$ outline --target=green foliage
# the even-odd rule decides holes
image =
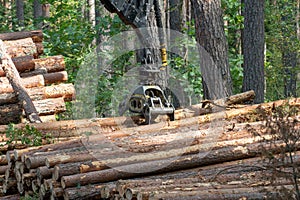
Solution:
[[[292,52],[299,53],[300,46],[300,42],[297,37],[296,24],[296,7],[296,1],[289,1],[285,0],[277,1],[276,2],[268,0],[266,1],[265,20],[265,28],[267,49],[265,70],[266,72],[266,81],[267,85],[266,92],[266,97],[267,101],[270,101],[283,98],[285,97],[283,92],[284,90],[285,78],[289,78],[284,72],[285,68],[287,67],[283,61],[283,53]],[[292,73],[299,73],[299,65]]]
[[[177,72],[180,77],[177,77],[178,80],[186,80],[182,83],[188,82],[189,83],[184,85],[187,86],[185,89],[185,93],[192,95],[196,94],[195,95],[200,97],[202,93],[202,80],[200,70],[200,66],[193,63],[191,63],[180,57],[176,57],[172,58],[170,63],[170,67]]]
[[[51,137],[49,134],[44,135],[34,127],[27,124],[24,128],[20,129],[19,128],[15,128],[15,125],[13,124],[9,124],[7,129],[6,132],[6,136],[9,140],[5,143],[7,144],[11,144],[15,142],[19,142],[19,141],[23,144],[29,145],[32,146],[38,146],[42,145],[43,138],[48,140],[48,143],[50,143]]]
[[[222,0],[222,7],[224,11],[225,31],[228,43],[229,49],[228,53],[229,55],[229,64],[232,78],[233,86],[233,93],[239,93],[242,91],[243,71],[242,65],[243,63],[243,57],[241,53],[241,32],[243,28],[243,24],[244,20],[243,16],[241,14],[242,5],[240,0]]]

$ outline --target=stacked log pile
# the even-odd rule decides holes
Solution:
[[[272,176],[273,171],[261,160],[262,148],[272,152],[276,158],[285,142],[279,140],[273,145],[269,145],[268,140],[273,137],[265,128],[265,123],[261,117],[259,110],[270,112],[278,106],[286,105],[286,100],[262,104],[222,110],[214,113],[193,116],[193,109],[176,111],[176,118],[180,119],[173,122],[168,121],[144,126],[130,127],[122,126],[128,119],[122,117],[118,118],[98,119],[56,122],[56,131],[74,136],[76,129],[79,138],[60,143],[9,151],[1,159],[0,173],[3,178],[2,192],[5,198],[17,199],[22,195],[36,195],[41,199],[185,199],[239,199],[262,199],[266,198],[275,199],[282,193],[282,186],[289,190],[294,188],[293,182],[281,176],[274,181],[267,178]],[[37,129],[43,131],[48,131],[53,127],[51,123],[34,124]],[[300,99],[290,99],[287,104],[300,108]],[[295,165],[300,163],[300,149],[295,149],[294,158]],[[291,165],[280,166],[285,173],[289,173],[293,170]],[[0,126],[0,132],[5,131],[6,126]],[[298,112],[294,119],[299,120]],[[298,121],[296,127],[299,132],[299,121]],[[194,111],[198,106],[193,106]]]
[[[65,67],[64,58],[61,56],[53,56],[41,58],[43,51],[43,47],[42,43],[43,39],[43,35],[41,31],[30,31],[28,32],[17,32],[0,34],[0,40],[2,40],[6,47],[6,51],[11,58],[21,78],[21,82],[26,89],[42,121],[55,121],[55,114],[66,111],[65,101],[71,101],[75,93],[74,85],[65,83],[69,79]],[[19,101],[18,97],[5,73],[0,66],[0,124],[17,123],[21,122],[23,114],[24,116],[23,106]]]

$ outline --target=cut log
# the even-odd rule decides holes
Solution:
[[[35,59],[34,61],[36,70],[41,69],[46,69],[47,73],[51,73],[56,72],[63,71],[65,70],[65,66],[64,57],[60,55],[56,56],[52,56],[44,58]]]
[[[57,200],[64,199],[63,196],[64,191],[63,190],[61,187],[57,187],[59,188],[55,188],[51,189],[51,200]]]
[[[19,74],[14,64],[8,54],[6,50],[6,47],[4,43],[0,39],[0,48],[1,60],[0,62],[5,73],[9,80],[9,81],[13,88],[15,92],[18,92],[18,99],[23,103],[23,107],[25,111],[26,115],[30,122],[41,123],[41,121],[38,115],[37,111],[28,94],[25,88],[21,82]]]
[[[55,144],[43,145],[45,146],[32,147],[20,150],[14,150],[14,154],[15,160],[20,160],[22,156],[29,156],[37,152],[46,152],[60,150],[69,148],[73,148],[80,147],[84,146],[84,145],[80,139],[75,139],[77,140],[72,140]],[[25,162],[25,159],[22,159],[22,162]]]
[[[255,98],[255,94],[253,90],[246,92],[234,95],[231,96],[223,99],[219,99],[214,101],[206,100],[199,104],[193,105],[183,109],[176,110],[175,113],[175,119],[180,119],[197,116],[205,114],[208,114],[214,112],[227,110],[225,108],[235,104],[238,104],[251,101]]]
[[[60,98],[54,98],[41,100],[33,101],[33,105],[34,105],[36,109],[38,114],[42,116],[43,115],[51,115],[59,113],[66,111],[65,103],[63,98],[62,97]],[[18,104],[7,104],[9,105],[0,106],[0,116],[4,116],[0,118],[0,124],[4,124],[20,122],[20,118],[22,115],[22,109],[20,105]],[[40,117],[38,118],[42,121]]]
[[[20,78],[20,80],[22,83],[23,87],[28,88],[43,86],[45,85],[44,77],[41,75],[36,75],[36,76],[24,78]],[[9,93],[14,92],[13,86],[10,84],[9,79],[8,79],[4,77],[0,77],[0,81],[2,84],[0,86],[0,94],[3,93]]]
[[[60,85],[45,86],[47,87],[32,88],[28,90],[28,92],[30,96],[33,100],[39,100],[52,98],[56,98],[63,97],[63,98],[65,101],[69,101],[73,99],[75,94],[75,89],[73,85],[74,84],[58,84]]]
[[[27,91],[30,97],[33,101],[35,100],[39,100],[52,98],[56,98],[63,97],[65,101],[70,101],[75,98],[75,89],[73,85],[74,84],[58,84],[60,85],[56,85],[41,87],[28,88]],[[0,94],[0,105],[16,103],[18,100],[17,95],[13,93],[2,93],[4,94]]]
[[[59,98],[54,98],[41,100],[33,101],[34,106],[35,106],[38,113],[38,114],[43,115],[47,115],[60,113],[66,111],[65,103],[63,98],[61,97]]]
[[[208,151],[212,148],[215,150],[223,148],[227,146],[238,145],[244,145],[258,142],[263,139],[259,137],[251,137],[251,134],[249,134],[249,138],[245,139],[245,138],[230,140],[232,141],[226,141],[226,137],[221,140],[212,142],[204,140],[198,144],[191,146],[183,147],[175,145],[174,147],[169,146],[169,148],[165,151],[158,151],[142,154],[133,155],[129,156],[121,151],[112,152],[110,156],[102,155],[100,151],[98,152],[92,152],[95,154],[95,158],[100,161],[90,161],[82,163],[74,163],[63,165],[58,165],[54,167],[53,179],[58,180],[62,176],[89,172],[101,170],[106,169],[112,167],[118,167],[122,165],[126,165],[134,163],[140,163],[149,161],[154,160],[160,160],[174,157],[178,156],[185,155],[200,153],[204,153]],[[53,162],[52,166],[58,162],[65,163],[72,161],[76,156],[67,155],[69,156],[60,156],[57,158],[51,158],[55,161],[53,161],[49,158],[46,159],[46,164],[49,168],[51,166],[50,162]],[[266,134],[263,138],[267,138]],[[157,143],[152,145],[157,146]]]
[[[34,58],[39,58],[39,55],[42,55],[44,52],[44,47],[42,43],[43,42],[37,42],[39,43],[35,43],[36,47],[36,51],[37,51],[34,55],[33,53]]]
[[[195,197],[200,200],[207,200],[230,199],[264,199],[267,195],[271,199],[276,199],[276,195],[278,198],[279,192],[275,191],[279,191],[280,187],[279,186],[276,190],[274,187],[259,187],[257,188],[247,188],[225,189],[213,189],[209,190],[187,191],[173,191],[156,194],[153,194],[149,196],[149,200],[180,200],[184,199],[187,200],[191,200],[195,199]],[[292,189],[292,186],[284,186],[291,189]]]
[[[11,177],[4,181],[3,186],[3,188],[2,189],[4,194],[16,194],[17,192],[17,187],[16,189],[17,184],[17,180],[16,179]]]
[[[118,132],[114,130],[122,129],[127,126],[127,121],[132,121],[130,117],[115,117],[113,118],[99,118],[83,120],[77,120],[61,121],[52,123],[34,124],[34,127],[43,132],[49,132],[49,131],[53,133],[57,132],[61,135],[72,136],[77,135],[88,130],[90,132],[109,132],[115,132],[105,136],[109,138],[125,137],[126,133],[128,137],[128,134],[126,129],[126,132],[122,131]],[[260,105],[256,105],[250,106],[244,108],[227,110],[223,112],[219,113],[214,113],[202,116],[185,119],[179,121],[169,122],[168,123],[164,122],[149,125],[145,127],[143,126],[137,127],[132,129],[132,132],[146,133],[148,131],[155,130],[158,132],[163,129],[169,129],[179,127],[187,127],[192,125],[203,124],[207,122],[211,122],[213,120],[218,120],[231,119],[249,113],[255,114],[256,109],[260,107],[262,108],[269,109],[274,106],[278,106],[283,105],[287,103],[296,106],[300,107],[300,98],[296,98],[288,100],[281,100]],[[0,126],[0,133],[5,133],[7,126]],[[16,128],[20,128],[25,125],[19,124],[21,125],[16,125]],[[104,131],[102,130],[108,128]],[[128,132],[130,132],[129,128]],[[128,125],[131,126],[132,124]]]
[[[12,93],[2,93],[4,94],[0,94],[0,105],[8,104],[17,103],[18,101],[18,96],[16,94]]]
[[[10,104],[6,105],[0,106],[0,124],[5,125],[3,124],[16,123],[20,123],[23,109],[22,110],[22,106],[19,104]]]
[[[17,69],[20,73],[33,70],[35,67],[35,65],[33,61],[34,57],[30,55],[26,56],[24,56],[12,58],[12,60],[15,65]],[[1,67],[0,72],[0,77],[5,76],[5,73]]]
[[[62,72],[58,72],[43,74],[45,82],[45,84],[49,84],[47,85],[54,83],[59,83],[64,82],[68,80],[68,75],[66,71],[60,71]]]
[[[102,185],[91,185],[87,186],[84,186],[72,188],[69,188],[65,190],[63,195],[65,200],[82,200],[87,199],[85,200],[92,199],[100,199],[101,197],[101,191],[104,186]]]
[[[22,39],[9,41],[5,41],[4,44],[5,44],[8,55],[12,58],[17,57],[26,56],[30,55],[35,57],[36,54],[37,56],[37,47],[35,43],[33,42],[32,38],[26,38]]]
[[[17,32],[1,33],[0,35],[0,39],[3,40],[17,40],[27,38],[33,38],[31,39],[35,42],[42,42],[43,40],[43,34],[41,30],[36,30],[32,31],[27,31]]]
[[[110,169],[66,176],[61,177],[61,184],[63,188],[73,187],[79,184],[83,185],[95,183],[100,183],[135,177],[148,175],[152,174],[163,173],[179,170],[214,164],[233,160],[242,159],[258,156],[260,152],[260,148],[263,144],[263,143],[254,143],[256,144],[251,144],[239,146],[227,146],[222,148],[214,149],[208,152],[199,153],[190,155],[182,156],[178,158],[170,158],[162,160],[157,160],[122,166]],[[271,149],[271,147],[264,143],[265,148],[267,149]],[[272,146],[273,150],[280,150]]]
[[[19,72],[21,72],[20,76],[23,77],[27,77],[37,75],[39,74],[52,73],[66,70],[65,69],[65,65],[64,58],[63,56],[51,56],[49,57],[36,59],[32,60],[27,60],[29,61],[22,59],[23,63],[19,63],[21,59],[20,57],[14,58],[12,59],[17,61],[13,62],[15,63],[17,68]],[[25,71],[29,71],[30,72],[25,72]],[[0,74],[1,76],[1,72],[0,70]]]

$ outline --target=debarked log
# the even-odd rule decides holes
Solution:
[[[62,97],[66,101],[70,101],[75,98],[75,89],[73,85],[74,84],[68,83],[70,84],[61,84],[48,86],[42,87],[27,88],[27,91],[30,97],[33,101],[38,100],[40,100],[52,98],[57,98]],[[4,94],[0,94],[0,105],[16,103],[18,100],[17,95],[13,93],[2,93]]]
[[[33,101],[33,103],[35,106],[39,115],[47,115],[60,113],[66,111],[65,103],[63,98],[61,97],[59,98],[54,98],[41,100]]]
[[[51,73],[55,72],[64,71],[65,69],[65,64],[64,57],[60,55],[56,55],[58,56],[52,56],[44,58],[35,59],[34,61],[35,65],[35,69],[37,70],[41,69],[45,69],[47,73]]]
[[[41,75],[36,75],[36,76],[24,78],[21,78],[20,80],[25,88],[29,88],[43,86],[45,85],[45,81],[43,76]],[[14,90],[8,79],[5,77],[0,77],[0,94],[5,93],[10,93],[14,92]]]
[[[21,39],[9,41],[4,41],[8,53],[11,58],[17,57],[30,55],[32,56],[36,56],[37,54],[37,47],[35,43],[33,42],[32,38],[23,38],[25,39]]]

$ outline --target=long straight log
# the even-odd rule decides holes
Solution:
[[[44,145],[45,146],[32,147],[24,149],[18,150],[14,150],[14,156],[15,160],[20,160],[22,156],[28,156],[32,155],[37,152],[46,152],[60,150],[64,149],[80,147],[84,146],[84,145],[80,139],[74,139],[76,140],[72,140],[58,143],[54,144]],[[22,158],[22,162],[25,162],[25,158],[24,161]]]
[[[1,33],[0,35],[0,39],[3,40],[15,40],[27,38],[33,38],[31,39],[35,42],[42,42],[43,40],[43,35],[42,30],[32,30],[34,31],[29,31],[15,32]]]
[[[73,187],[78,184],[83,185],[95,183],[100,183],[135,177],[153,174],[170,172],[173,171],[213,164],[234,160],[248,158],[256,156],[260,153],[260,148],[263,143],[257,143],[255,144],[251,144],[239,146],[230,146],[221,148],[216,150],[212,150],[208,153],[206,152],[195,154],[190,155],[182,156],[178,158],[170,158],[162,160],[157,160],[134,164],[117,167],[110,169],[66,176],[61,178],[61,184],[63,188]],[[265,144],[266,149],[270,147]],[[159,169],[158,166],[162,166]]]
[[[113,127],[110,132],[116,132],[106,135],[107,137],[116,138],[116,137],[130,135],[126,132],[122,131],[118,132],[113,130],[117,130],[126,127],[126,122],[131,121],[131,117],[116,117],[112,118],[102,118],[88,119],[78,120],[60,121],[52,123],[34,124],[34,127],[43,132],[53,132],[57,131],[61,134],[72,135],[77,135],[87,130],[87,127],[92,133],[95,126],[94,133],[96,129],[96,131],[105,127]],[[165,122],[143,126],[132,128],[132,132],[146,133],[155,130],[158,132],[163,129],[173,128],[186,126],[186,127],[197,124],[202,124],[214,120],[218,120],[231,119],[238,116],[249,113],[253,113],[259,107],[268,109],[274,106],[279,106],[288,103],[295,106],[300,106],[300,98],[295,98],[288,100],[281,100],[274,102],[267,103],[259,105],[248,106],[244,108],[227,110],[223,112],[219,113],[214,113],[202,116],[195,117],[167,123]],[[0,133],[5,133],[7,126],[0,126]],[[15,127],[20,128],[25,125],[20,124]],[[128,129],[129,133],[131,131]]]
[[[138,154],[129,156],[121,152],[117,152],[108,157],[102,156],[100,152],[93,152],[95,155],[95,159],[98,159],[100,161],[92,161],[81,163],[75,163],[64,165],[59,165],[54,167],[53,177],[56,181],[62,176],[89,172],[103,170],[112,167],[117,167],[130,164],[136,163],[140,163],[149,161],[166,159],[170,158],[174,158],[177,156],[193,154],[200,153],[205,153],[211,149],[215,150],[224,148],[224,147],[233,145],[240,146],[259,142],[263,138],[257,137],[251,137],[251,133],[249,135],[250,138],[246,138],[236,139],[229,141],[224,140],[208,142],[207,140],[204,145],[202,141],[197,144],[192,146],[176,147],[178,148],[169,147],[166,151],[162,151],[152,152],[144,154]],[[49,167],[59,162],[64,163],[76,160],[75,156],[69,155],[67,156],[58,156],[57,158],[53,158],[53,162],[51,158],[46,158],[46,165]],[[265,134],[264,139],[268,138]],[[155,146],[157,144],[152,144]],[[51,165],[51,161],[53,164]]]
[[[250,187],[246,188],[218,189],[203,190],[193,191],[173,191],[156,194],[150,195],[149,199],[152,200],[179,200],[183,199],[190,200],[195,199],[195,197],[200,200],[207,200],[230,199],[263,199],[267,196],[271,199],[276,199],[276,195],[278,197],[280,193],[275,191],[279,191],[280,187],[275,187],[269,186],[271,187],[260,187],[254,188]],[[291,189],[294,187],[291,185],[286,185],[285,188]]]

